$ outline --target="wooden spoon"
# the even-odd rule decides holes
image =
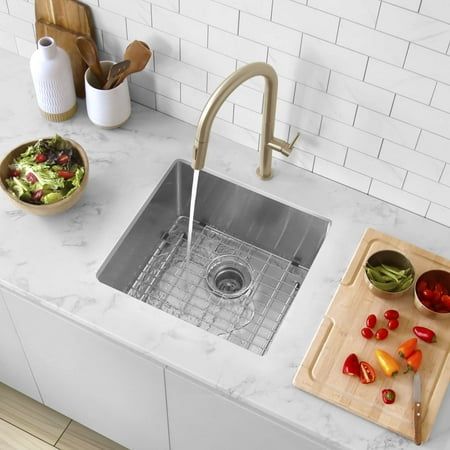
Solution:
[[[79,52],[81,56],[86,63],[88,65],[99,84],[99,86],[103,86],[106,82],[106,78],[102,70],[99,60],[96,45],[92,38],[85,36],[79,36],[76,40],[76,44]]]
[[[111,89],[117,82],[117,81],[122,74],[129,68],[130,64],[130,60],[124,60],[111,66],[111,67],[109,71],[106,83],[103,85],[103,89],[106,90]]]
[[[129,75],[143,70],[152,56],[152,52],[148,45],[144,42],[135,40],[128,45],[124,55],[124,59],[130,60],[130,65],[128,69],[121,75],[115,85],[116,86],[118,85]]]

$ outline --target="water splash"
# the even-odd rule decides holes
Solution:
[[[190,211],[188,228],[187,245],[187,249],[186,262],[190,262],[191,253],[192,237],[193,225],[195,206],[197,194],[198,182],[199,174],[200,170],[194,170],[193,175],[193,181],[191,194]]]

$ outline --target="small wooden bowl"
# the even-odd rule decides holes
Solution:
[[[82,164],[85,170],[84,176],[78,189],[73,192],[70,196],[57,202],[50,204],[33,204],[21,200],[8,191],[5,179],[9,177],[9,166],[13,161],[17,157],[22,153],[30,146],[35,144],[38,140],[29,141],[18,146],[4,156],[0,163],[0,187],[15,205],[32,214],[43,216],[55,215],[63,212],[69,209],[77,203],[81,196],[87,184],[89,171],[89,164],[87,154],[81,146],[73,140],[64,138],[66,141],[70,142],[72,146],[77,153]],[[52,139],[50,138],[42,138],[45,139]]]
[[[438,312],[426,306],[419,297],[417,290],[418,285],[422,280],[429,281],[430,279],[437,280],[444,285],[444,286],[450,293],[450,272],[443,270],[439,270],[435,269],[437,270],[432,270],[422,273],[418,278],[415,284],[414,295],[414,303],[416,307],[420,312],[428,317],[435,319],[441,320],[450,319],[450,312]]]
[[[389,300],[398,298],[406,294],[414,284],[415,271],[413,266],[407,257],[398,251],[390,250],[382,250],[373,254],[369,257],[364,265],[364,275],[367,286],[372,293],[381,298]],[[413,279],[410,285],[404,290],[395,292],[385,291],[372,284],[366,273],[365,269],[368,264],[372,266],[377,266],[383,264],[385,264],[397,267],[401,269],[411,268]]]

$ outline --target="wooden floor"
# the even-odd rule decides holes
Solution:
[[[126,450],[125,448],[70,419],[1,383],[0,384],[0,450],[47,450],[56,448],[62,450]]]

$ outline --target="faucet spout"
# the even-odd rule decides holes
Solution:
[[[280,139],[274,137],[274,129],[278,84],[278,79],[275,70],[268,64],[260,62],[255,62],[242,67],[226,78],[211,96],[208,101],[203,110],[198,123],[194,145],[192,167],[199,170],[204,168],[211,128],[217,113],[221,106],[233,91],[247,80],[256,76],[262,76],[265,80],[265,85],[263,109],[262,128],[259,152],[260,154],[260,162],[257,172],[261,179],[269,179],[272,175],[272,151],[276,150],[288,156],[292,150],[294,144],[298,137],[290,144]]]

